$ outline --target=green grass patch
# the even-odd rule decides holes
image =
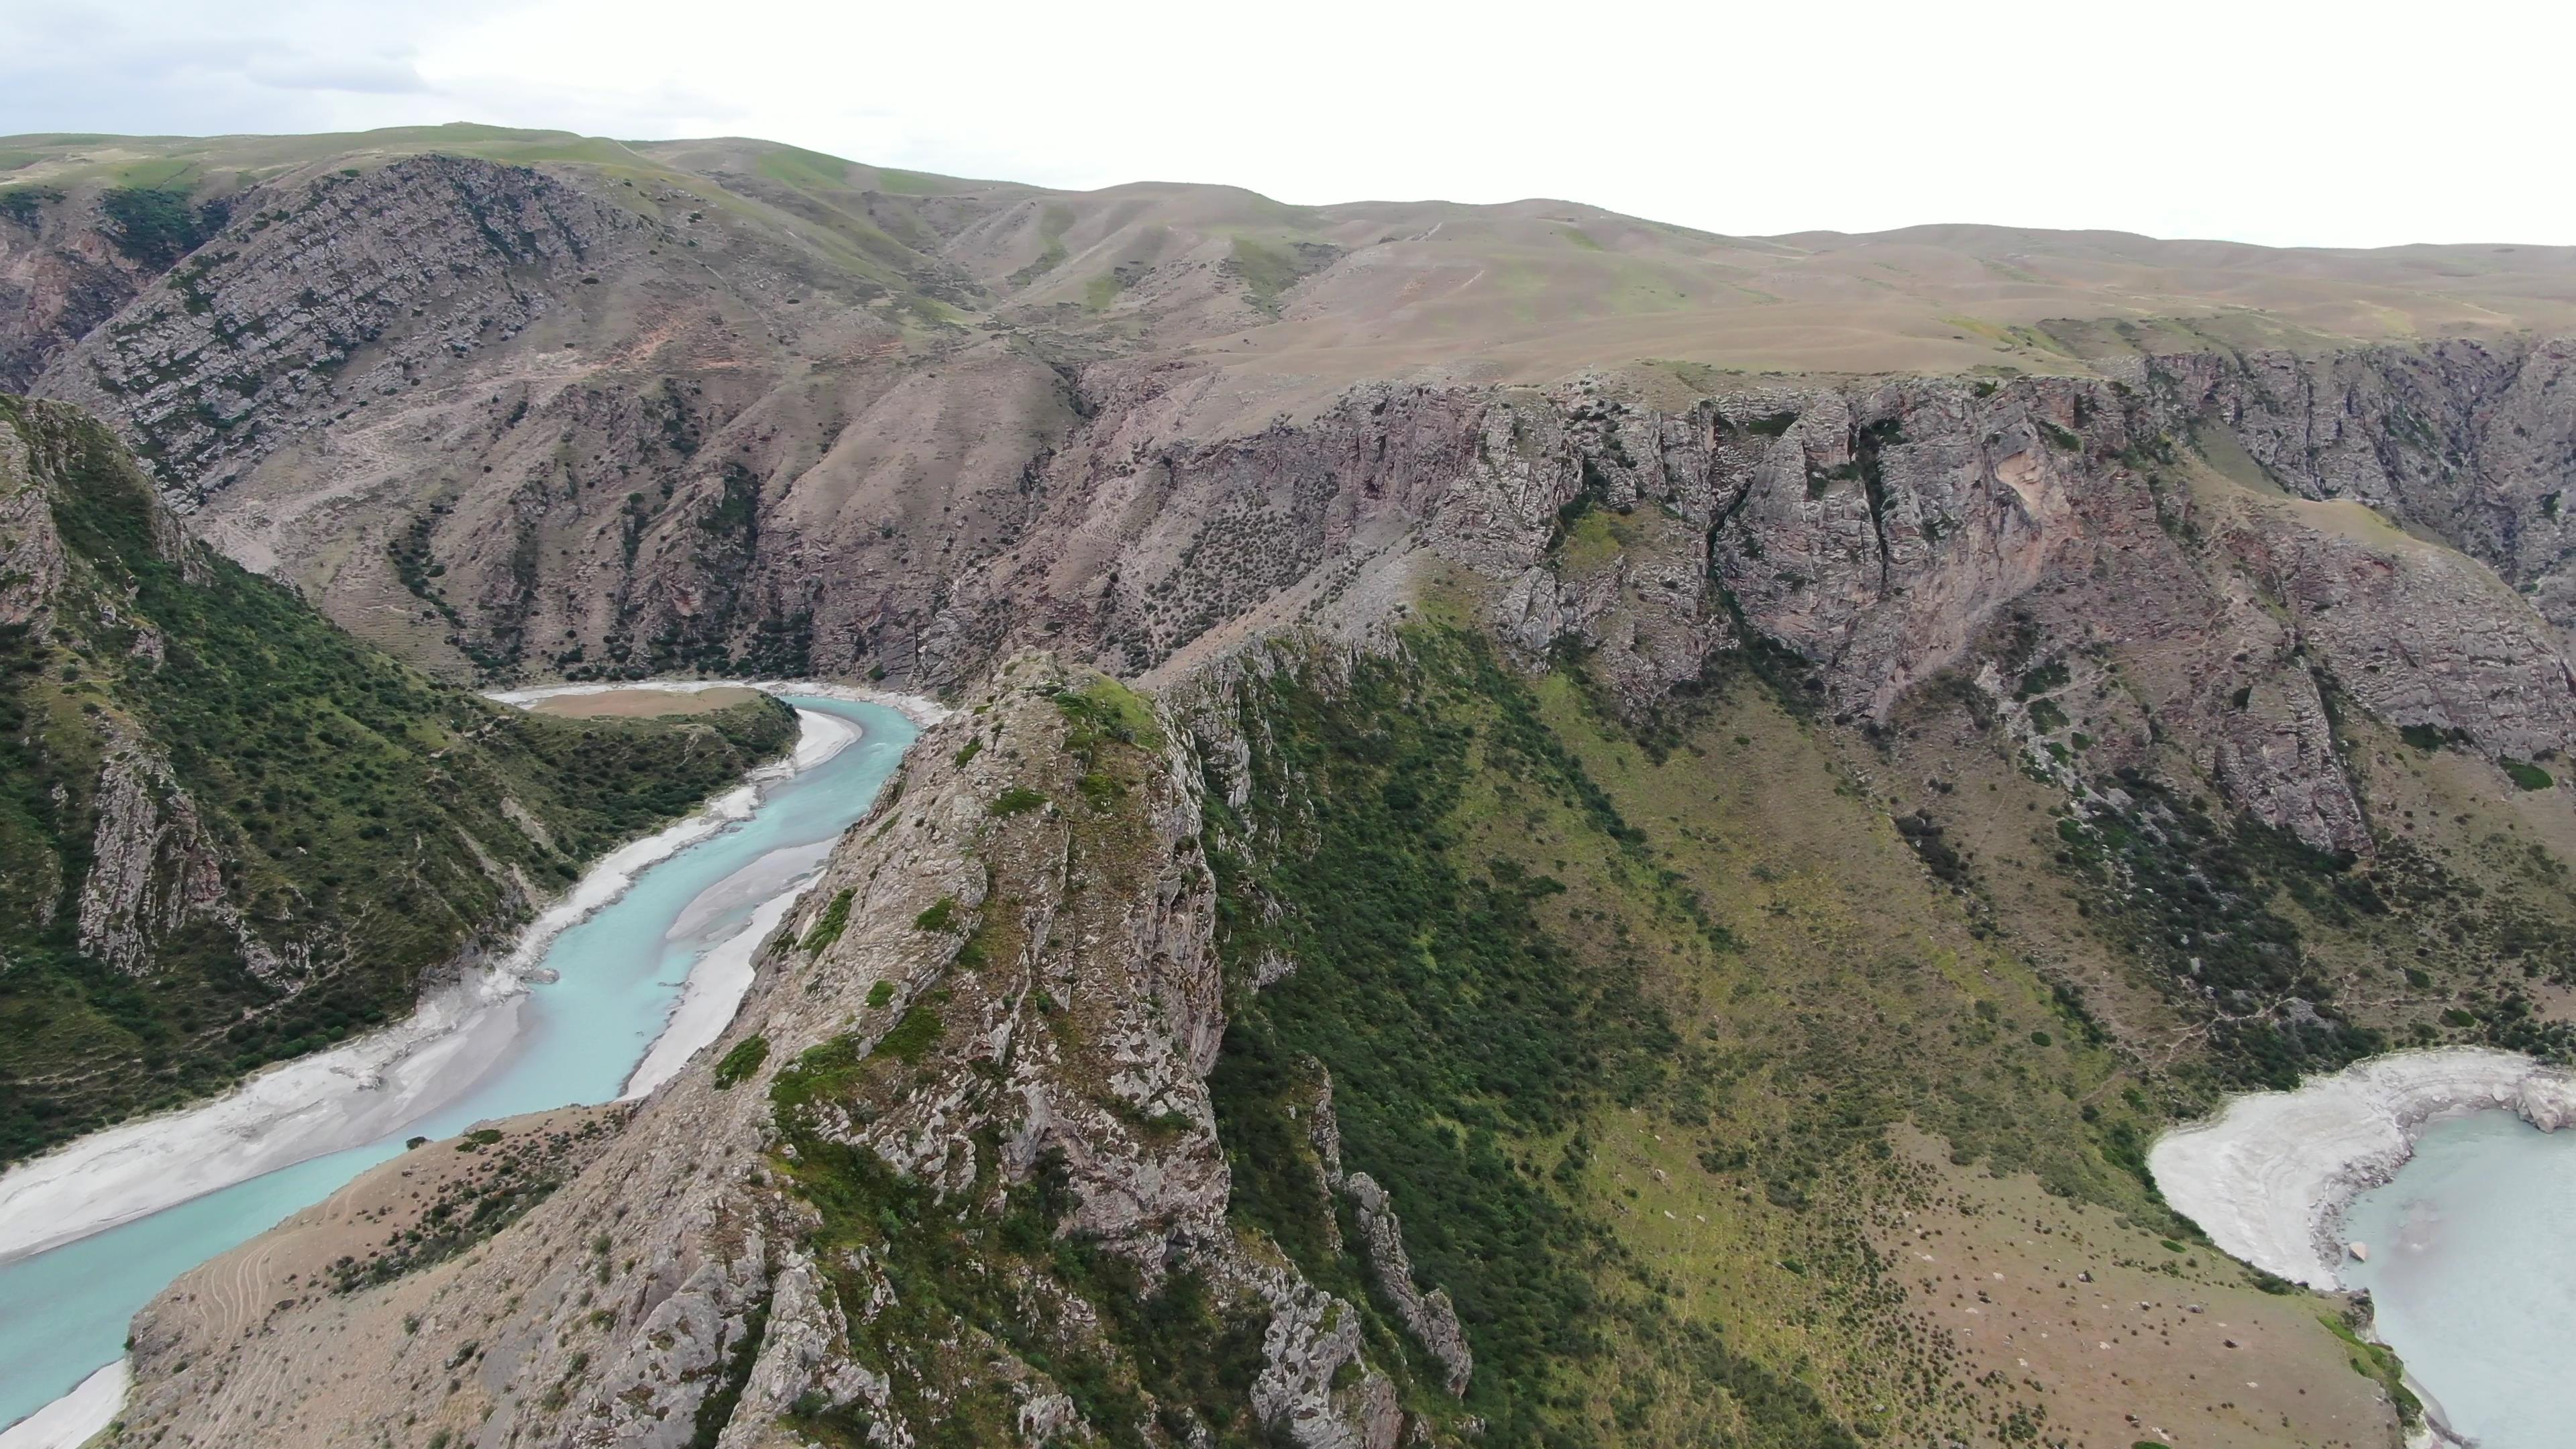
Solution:
[[[2526,791],[2550,790],[2554,784],[2553,778],[2547,771],[2532,763],[2511,757],[2500,757],[2498,764],[2517,787]]]
[[[910,1064],[917,1064],[944,1034],[944,1024],[933,1002],[924,1002],[909,1008],[902,1018],[880,1040],[871,1052],[871,1056],[889,1057]]]
[[[799,944],[809,954],[817,954],[837,941],[846,929],[856,890],[850,886],[838,892]]]
[[[755,1034],[730,1049],[717,1063],[712,1074],[713,1085],[719,1089],[730,1089],[756,1072],[766,1061],[770,1048],[764,1036]]]

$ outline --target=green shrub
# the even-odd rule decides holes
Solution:
[[[153,269],[169,267],[208,238],[223,223],[221,208],[191,206],[187,192],[173,188],[121,188],[104,192],[99,207],[109,222],[110,239],[126,257]]]
[[[2512,757],[2501,757],[2498,763],[2515,785],[2526,791],[2537,791],[2551,788],[2554,782],[2550,774],[2538,766]]]
[[[817,954],[838,940],[846,928],[855,892],[854,887],[839,891],[800,943],[800,948],[810,954]]]
[[[1027,787],[1015,786],[1004,791],[988,805],[989,813],[995,816],[1008,816],[1043,806],[1048,803],[1048,796]]]
[[[917,929],[930,932],[944,932],[952,929],[957,902],[953,896],[944,896],[933,905],[918,914],[915,923]]]
[[[713,1070],[713,1085],[719,1089],[729,1089],[758,1070],[769,1054],[769,1045],[764,1036],[755,1034],[739,1043],[720,1059]]]
[[[1299,962],[1288,978],[1239,996],[1209,1085],[1232,1175],[1231,1217],[1269,1237],[1314,1280],[1360,1303],[1382,1303],[1350,1244],[1314,1207],[1324,1197],[1302,1115],[1316,1060],[1330,1073],[1345,1165],[1381,1181],[1400,1205],[1416,1276],[1453,1296],[1477,1358],[1467,1397],[1491,1446],[1586,1445],[1605,1441],[1580,1412],[1616,1315],[1591,1277],[1606,1234],[1588,1205],[1589,1114],[1678,1097],[1672,1066],[1683,1046],[1631,959],[1586,957],[1555,937],[1542,914],[1565,885],[1518,864],[1460,851],[1455,815],[1473,790],[1499,783],[1562,800],[1598,845],[1622,857],[1641,837],[1545,721],[1530,690],[1474,635],[1422,629],[1407,635],[1404,659],[1364,663],[1329,693],[1293,675],[1274,682],[1252,737],[1250,822],[1209,837],[1230,978],[1239,985],[1272,949]],[[1638,1333],[1669,1346],[1677,1373],[1730,1394],[1750,1445],[1847,1446],[1855,1442],[1809,1388],[1737,1353],[1705,1325],[1656,1317]]]
[[[879,980],[872,985],[867,995],[865,1004],[870,1009],[882,1009],[890,1003],[896,991],[894,983],[886,980]]]
[[[939,1014],[928,1001],[911,1007],[897,1023],[880,1040],[869,1055],[895,1058],[909,1064],[917,1064],[944,1034],[944,1024]]]

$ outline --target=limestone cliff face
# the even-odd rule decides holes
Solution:
[[[2377,346],[2312,359],[2274,350],[2232,359],[2205,357],[2158,358],[2149,377],[2180,406],[2229,424],[2251,454],[2284,488],[2315,499],[2349,499],[2424,529],[2492,568],[2562,628],[2576,621],[2576,583],[2566,571],[2572,548],[2560,501],[2576,468],[2576,419],[2568,405],[2576,343],[2562,337],[2436,340],[2419,347]]]
[[[90,844],[91,866],[79,898],[79,945],[83,952],[132,977],[149,972],[160,945],[196,917],[215,917],[248,948],[256,944],[226,900],[217,845],[198,819],[195,805],[173,777],[166,762],[137,739],[112,740],[91,801],[99,824]],[[262,947],[255,954],[264,963],[274,957]]]
[[[1029,513],[1031,464],[1071,415],[1062,377],[1022,346],[961,346],[952,329],[925,330],[882,280],[911,283],[830,239],[829,256],[773,206],[786,198],[748,177],[722,206],[699,189],[430,154],[359,168],[297,167],[227,198],[229,221],[160,276],[141,272],[104,317],[47,332],[34,387],[113,420],[199,532],[251,567],[294,579],[347,625],[437,668],[502,676],[729,666],[766,673],[911,669],[916,636],[953,575],[992,553]],[[94,215],[83,230],[68,201],[44,213],[62,244],[115,252]],[[27,286],[67,308],[69,281],[32,274]],[[919,285],[946,292],[955,279],[916,257]]]

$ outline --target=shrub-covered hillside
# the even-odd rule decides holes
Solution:
[[[681,722],[547,719],[500,707],[430,679],[342,633],[293,593],[189,541],[109,431],[73,409],[0,396],[0,1161],[16,1159],[123,1116],[214,1091],[261,1064],[308,1052],[407,1011],[424,975],[495,937],[604,848],[679,814],[794,738],[793,712],[770,698]]]

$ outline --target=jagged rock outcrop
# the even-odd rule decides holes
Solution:
[[[2147,376],[2184,408],[2224,421],[2277,482],[2299,495],[2319,499],[2350,499],[2425,529],[2492,568],[2562,628],[2576,622],[2576,583],[2566,567],[2572,550],[2560,501],[2576,471],[2576,423],[2564,401],[2576,343],[2560,336],[2512,336],[2362,347],[2314,358],[2274,349],[2232,358],[2192,356],[2155,358]]]
[[[1412,1265],[1404,1249],[1401,1223],[1385,1190],[1364,1172],[1349,1176],[1346,1187],[1371,1262],[1376,1271],[1382,1291],[1393,1301],[1399,1318],[1446,1371],[1444,1386],[1454,1397],[1464,1393],[1473,1371],[1473,1356],[1447,1292],[1436,1288],[1425,1294],[1412,1281]]]
[[[0,428],[0,625],[25,627],[40,641],[47,635],[51,608],[66,578],[67,562],[49,498],[33,483],[28,442],[14,428]]]
[[[1544,393],[1377,386],[1356,389],[1319,417],[1214,446],[1180,447],[1154,431],[1187,383],[1160,378],[1100,400],[1098,419],[1050,462],[1054,502],[1032,537],[961,591],[927,646],[934,669],[962,672],[1012,638],[1090,637],[1104,666],[1189,671],[1232,641],[1300,620],[1378,638],[1428,576],[1440,569],[1531,662],[1572,645],[1624,710],[1641,715],[1747,648],[1781,653],[1838,718],[1883,721],[1905,693],[1956,664],[2008,616],[2043,620],[2044,653],[2154,639],[2165,657],[2138,733],[2172,729],[2245,809],[2333,850],[2367,849],[2368,829],[2335,754],[2311,667],[2335,667],[2349,696],[2391,723],[2455,727],[2488,754],[2533,754],[2571,738],[2576,706],[2553,629],[2473,560],[2379,529],[2356,537],[2352,516],[2199,497],[2212,471],[2173,450],[2201,415],[2172,388],[2080,379],[1888,380],[1829,387],[1767,386],[1660,411],[1590,377]]]
[[[148,972],[161,943],[198,914],[227,916],[219,855],[188,796],[179,787],[166,764],[136,740],[112,740],[91,801],[99,823],[90,843],[91,866],[79,897],[79,948],[131,977]]]

